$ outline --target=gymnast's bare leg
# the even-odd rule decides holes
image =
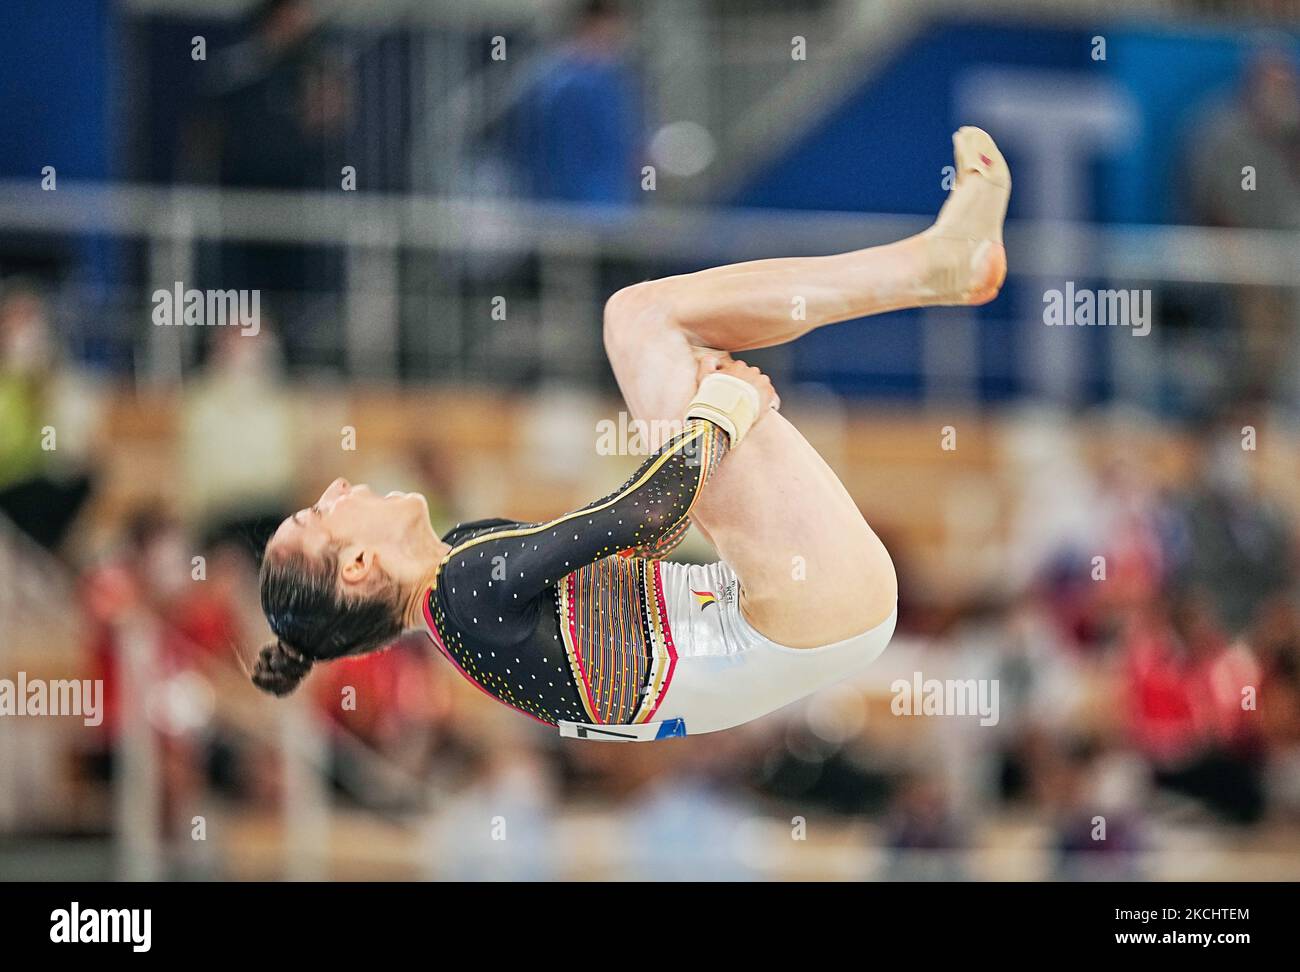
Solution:
[[[634,285],[615,294],[605,306],[605,344],[618,384],[634,418],[649,421],[680,420],[698,384],[700,373],[726,354],[788,342],[817,327],[897,309],[926,306],[985,303],[995,297],[1007,271],[1001,231],[1010,191],[1010,173],[992,139],[979,129],[963,128],[954,137],[959,179],[932,228],[893,244],[829,256],[752,261]],[[692,519],[741,579],[741,610],[757,630],[777,643],[796,648],[815,647],[858,635],[885,620],[894,609],[898,585],[889,555],[834,472],[789,421],[775,411],[759,419],[744,442],[720,466],[697,503]],[[802,298],[802,320],[792,313],[796,298]]]

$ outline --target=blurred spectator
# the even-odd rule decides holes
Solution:
[[[443,880],[498,880],[527,881],[552,880],[560,876],[560,864],[574,864],[564,860],[558,842],[559,831],[555,789],[550,767],[523,737],[516,737],[506,745],[481,752],[470,784],[453,796],[429,832],[429,863],[433,876]]]
[[[543,199],[609,204],[627,204],[636,199],[639,167],[637,155],[643,134],[637,77],[626,53],[626,22],[620,7],[609,0],[584,0],[569,38],[546,62],[516,109],[514,153],[529,193]]]
[[[824,808],[838,814],[851,815],[880,811],[889,793],[889,782],[885,772],[862,758],[854,745],[855,735],[837,740],[824,738],[812,727],[800,720],[787,725],[777,723],[767,728],[775,740],[761,747],[755,784],[763,795],[779,799],[792,806]],[[783,741],[781,745],[774,744],[777,737]]]
[[[51,337],[48,310],[41,293],[26,284],[10,282],[0,292],[0,510],[47,549],[57,548],[89,495],[92,481],[82,457],[83,422],[69,410],[90,397],[61,362]]]
[[[445,449],[430,443],[423,443],[413,449],[411,459],[412,465],[418,480],[418,489],[426,498],[430,511],[430,520],[437,531],[445,532],[462,519],[456,500],[455,466],[451,457]]]
[[[1289,587],[1297,578],[1290,529],[1285,512],[1255,486],[1249,459],[1255,454],[1244,449],[1241,430],[1246,418],[1224,422],[1205,433],[1199,445],[1199,471],[1189,488],[1172,499],[1178,522],[1172,555],[1172,585],[1202,590],[1212,603],[1215,614],[1231,633],[1241,632],[1252,619],[1259,604]]]
[[[233,649],[249,640],[237,604],[230,599],[231,587],[215,576],[212,586],[195,578],[190,542],[177,521],[157,506],[142,507],[128,516],[120,553],[88,572],[82,583],[83,601],[89,625],[89,670],[104,683],[104,718],[84,758],[84,769],[91,778],[106,781],[113,778],[122,726],[122,654],[126,631],[144,620],[157,638],[147,662],[151,675],[146,683],[131,686],[145,696],[150,722],[159,735],[163,759],[163,797],[170,809],[191,803],[212,772],[215,783],[237,789],[236,747],[212,720],[214,683],[228,687],[241,680],[233,663]]]
[[[625,850],[626,873],[622,876],[654,881],[730,881],[753,880],[757,875],[744,853],[742,826],[749,810],[738,795],[703,774],[670,771],[636,794],[636,799],[623,808],[621,823],[626,836],[620,843]]]
[[[1267,739],[1269,751],[1268,784],[1270,804],[1280,811],[1281,817],[1294,819],[1300,816],[1300,610],[1293,596],[1276,597],[1260,607],[1251,635],[1251,642],[1259,657],[1262,671],[1258,702],[1262,730]]]
[[[1189,177],[1187,203],[1192,221],[1207,225],[1249,229],[1300,230],[1300,78],[1293,53],[1280,45],[1259,49],[1248,65],[1241,86],[1230,97],[1211,106],[1195,120],[1190,130],[1183,164]],[[1278,398],[1300,407],[1300,369],[1297,365],[1300,305],[1293,290],[1243,286],[1226,293],[1229,317],[1240,330],[1232,337],[1238,346],[1236,374],[1229,376],[1233,388]],[[1222,331],[1222,308],[1207,308],[1207,330]],[[1253,170],[1253,184],[1247,184],[1246,166]],[[1219,365],[1223,365],[1223,341],[1219,341]]]
[[[1244,647],[1230,647],[1214,621],[1206,598],[1199,591],[1180,595],[1157,606],[1131,630],[1125,650],[1134,742],[1153,765],[1157,784],[1195,798],[1226,819],[1241,823],[1256,823],[1263,813],[1259,726],[1253,709],[1247,706],[1245,690],[1259,685],[1259,665]]]
[[[1203,110],[1193,127],[1186,155],[1191,213],[1198,221],[1207,225],[1251,228],[1300,229],[1300,78],[1293,55],[1282,47],[1259,49],[1248,65],[1240,87],[1228,97]],[[1243,165],[1255,169],[1255,188],[1247,191],[1243,185]]]
[[[406,636],[384,651],[322,667],[314,676],[310,687],[314,701],[333,728],[333,760],[336,780],[371,808],[411,808],[420,806],[421,788],[410,784],[423,779],[448,710],[443,680],[449,673],[426,651],[423,636]],[[380,766],[402,771],[379,779]]]
[[[1136,880],[1142,877],[1136,853],[1143,849],[1139,825],[1127,808],[1109,805],[1099,778],[1102,774],[1102,750],[1095,742],[1071,742],[1061,747],[1062,751],[1054,761],[1050,782],[1043,790],[1050,795],[1055,817],[1057,859],[1056,876],[1058,880]]]
[[[273,334],[264,326],[257,335],[245,335],[237,327],[218,328],[207,371],[186,385],[182,414],[180,449],[184,464],[186,512],[211,542],[231,540],[255,560],[283,517],[291,513],[300,442],[292,404],[281,378],[279,349]]]
[[[195,120],[182,174],[190,179],[235,187],[291,189],[337,185],[343,137],[351,111],[351,85],[344,56],[324,39],[311,0],[261,0],[250,13],[247,39],[216,56],[209,84],[209,99],[200,118]]]
[[[292,190],[337,188],[341,185],[345,138],[353,111],[353,82],[346,56],[325,37],[311,0],[262,0],[249,17],[248,38],[215,56],[206,97],[188,126],[180,171],[181,179],[235,188]],[[320,335],[339,317],[337,290],[343,276],[341,254],[327,249],[257,243],[227,243],[205,252],[200,261],[203,275],[221,289],[263,290],[263,305],[271,301],[283,325],[283,334],[292,362],[322,361],[314,351],[324,344]]]
[[[921,880],[952,881],[965,879],[965,867],[958,852],[966,846],[966,840],[949,807],[949,800],[941,780],[929,775],[918,774],[903,781],[897,791],[887,818],[885,844],[892,852],[887,870],[887,877],[892,880]]]

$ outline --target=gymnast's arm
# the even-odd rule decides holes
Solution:
[[[677,540],[689,525],[688,517],[704,486],[729,449],[739,442],[758,415],[759,392],[741,379],[717,373],[706,377],[687,413],[685,427],[637,470],[617,491],[552,521],[506,529],[476,538],[452,549],[443,574],[458,586],[469,583],[472,595],[501,611],[518,608],[569,573],[602,558],[630,548],[655,549]]]

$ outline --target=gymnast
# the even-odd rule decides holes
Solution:
[[[265,547],[260,579],[261,604],[276,639],[262,648],[252,675],[257,686],[280,697],[292,691],[315,663],[380,650],[407,630],[422,630],[464,677],[500,702],[571,737],[617,741],[654,740],[721,730],[748,722],[857,672],[880,655],[894,631],[898,587],[892,560],[833,471],[782,413],[768,377],[731,354],[791,341],[816,327],[902,308],[986,303],[996,295],[1007,272],[1002,227],[1010,191],[1010,172],[987,133],[967,126],[953,135],[958,179],[932,227],[893,244],[824,257],[759,260],[641,283],[616,292],[605,306],[604,341],[620,389],[633,418],[664,432],[653,453],[620,489],[573,512],[542,522],[487,519],[458,525],[440,538],[431,527],[425,499],[416,493],[378,495],[336,479],[314,505],[286,519]],[[721,558],[710,565],[684,565],[665,560],[693,522]],[[806,314],[791,313],[800,297]]]

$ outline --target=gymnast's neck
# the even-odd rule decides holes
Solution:
[[[436,578],[444,557],[451,551],[450,545],[440,542],[436,551],[426,562],[419,580],[408,590],[403,611],[403,626],[406,631],[422,629],[424,622],[423,608],[425,599],[429,590],[436,585]]]

